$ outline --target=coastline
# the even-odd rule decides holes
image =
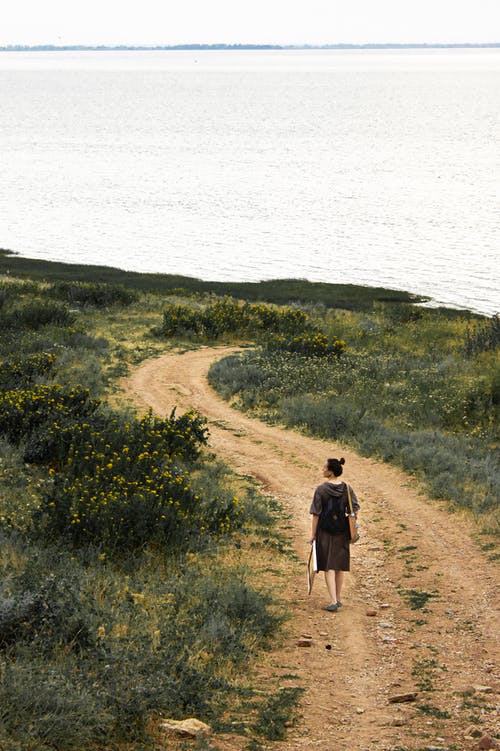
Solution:
[[[376,286],[314,282],[297,278],[263,280],[259,282],[214,281],[174,274],[147,273],[124,270],[113,266],[69,263],[23,257],[15,251],[0,248],[0,275],[12,276],[51,281],[60,280],[86,282],[101,282],[131,286],[139,289],[166,293],[181,288],[191,292],[209,293],[277,303],[296,302],[323,303],[326,307],[336,307],[361,310],[371,308],[374,302],[401,304],[432,304],[431,298],[405,291]]]
[[[433,310],[446,312],[450,315],[462,315],[470,317],[492,317],[496,315],[442,303],[427,295],[414,293],[407,290],[377,286],[309,281],[303,278],[282,278],[257,281],[214,281],[179,274],[138,272],[105,265],[81,264],[25,257],[14,251],[0,248],[0,275],[53,281],[58,280],[84,282],[102,282],[129,286],[142,290],[167,293],[181,288],[191,293],[213,293],[251,300],[285,304],[290,302],[319,303],[329,307],[351,310],[370,310],[374,303],[411,304]]]

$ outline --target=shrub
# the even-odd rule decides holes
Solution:
[[[193,308],[183,305],[171,304],[164,309],[163,316],[163,323],[161,333],[167,336],[182,336],[192,334],[201,334],[203,329],[202,320],[198,312]]]
[[[2,715],[0,723],[0,738],[7,736],[7,742],[12,743],[11,749],[53,749],[81,751],[94,745],[115,730],[115,718],[91,682],[82,683],[80,672],[75,664],[50,665],[38,655],[27,655],[4,665],[0,681],[0,703],[2,707]],[[13,745],[16,740],[20,745]]]
[[[14,596],[19,600],[25,590],[48,602],[54,616],[37,622],[35,639],[30,639],[20,630],[4,656],[0,678],[0,747],[5,737],[24,748],[83,749],[118,746],[119,742],[142,742],[145,749],[153,746],[144,737],[147,720],[154,711],[180,718],[194,714],[212,722],[219,714],[222,703],[239,690],[226,680],[238,665],[245,664],[257,644],[266,646],[274,636],[281,619],[271,613],[269,597],[250,588],[238,570],[222,571],[206,557],[198,565],[191,561],[183,568],[155,559],[154,567],[142,568],[137,557],[125,579],[123,572],[89,557],[85,567],[79,559],[55,549],[30,559],[25,573],[15,579]],[[65,621],[77,623],[84,605],[84,624],[91,638],[79,646],[67,639],[72,634]],[[46,568],[54,568],[54,579],[62,578],[65,583],[56,590],[51,582],[49,597],[39,595],[47,578]],[[72,725],[66,736],[63,732],[63,716]]]
[[[122,285],[102,283],[72,282],[60,281],[50,286],[49,290],[49,294],[72,305],[76,305],[98,307],[108,307],[113,305],[126,306],[130,305],[138,299],[138,294],[134,291]]]
[[[289,424],[303,425],[315,434],[338,439],[346,439],[357,444],[364,454],[381,456],[384,460],[400,464],[406,471],[417,472],[435,497],[451,500],[477,514],[484,514],[495,509],[500,492],[500,475],[497,457],[494,450],[488,450],[477,440],[447,434],[440,431],[419,431],[403,432],[392,429],[375,419],[345,403],[331,399],[316,399],[309,396],[283,401],[282,408]],[[490,523],[493,527],[495,523],[493,514]]]
[[[56,355],[44,352],[26,357],[20,356],[14,356],[0,364],[0,390],[4,391],[25,388],[32,384],[35,378],[42,375],[47,376],[53,373]]]
[[[240,303],[226,297],[202,308],[194,308],[186,305],[170,304],[164,309],[161,333],[167,336],[195,336],[207,339],[215,339],[227,333],[239,333],[243,335],[260,335],[274,332],[289,335],[299,334],[314,329],[306,313],[299,309],[286,307],[275,308],[261,304]]]
[[[225,398],[230,398],[235,394],[244,390],[251,389],[257,389],[268,379],[268,375],[264,369],[257,363],[243,363],[238,355],[234,355],[223,359],[214,363],[210,368],[208,376],[209,383],[220,390]]]
[[[266,344],[267,349],[271,351],[285,351],[302,355],[306,357],[328,357],[333,356],[338,357],[346,350],[346,345],[344,341],[338,339],[334,336],[330,338],[321,332],[317,331],[298,335],[292,337],[278,336],[274,336],[269,338]]]
[[[500,316],[497,314],[489,319],[483,319],[477,322],[471,327],[467,328],[463,350],[467,357],[471,357],[482,352],[497,350],[500,346]]]
[[[496,368],[489,359],[482,363],[481,376],[463,373],[454,359],[447,354],[445,358],[381,352],[350,352],[341,358],[313,358],[278,350],[266,352],[250,352],[217,362],[210,370],[209,381],[227,397],[238,395],[241,407],[253,409],[265,417],[300,426],[317,435],[348,441],[358,446],[364,454],[380,456],[385,460],[400,464],[405,470],[418,473],[434,496],[448,499],[480,516],[495,508],[495,499],[500,493],[500,473],[495,452]],[[493,513],[488,520],[490,532],[496,523]]]
[[[337,398],[332,397],[327,399],[319,397],[291,397],[284,399],[280,402],[280,411],[290,425],[302,425],[312,432],[330,438],[352,438],[357,434],[359,425],[364,416],[365,411],[352,406]]]
[[[32,563],[22,575],[13,581],[3,581],[0,596],[0,646],[4,647],[15,642],[37,642],[37,653],[63,646],[81,649],[88,646],[92,640],[89,617],[81,600],[79,579],[71,571],[59,572],[58,576],[52,575],[41,577],[39,571],[34,572]]]
[[[203,310],[201,317],[201,330],[204,336],[208,339],[216,339],[220,336],[226,333],[233,333],[246,330],[250,322],[250,314],[247,306],[242,306],[228,298],[224,298],[223,300],[217,301]]]
[[[15,329],[24,328],[34,330],[38,330],[42,327],[50,324],[58,326],[70,326],[74,321],[74,317],[66,306],[57,302],[32,300],[26,303],[22,306],[17,307],[6,313],[0,312],[0,324],[5,328],[11,328]]]
[[[0,592],[0,647],[4,647],[14,641],[25,636],[28,630],[31,630],[31,625],[39,615],[41,608],[41,603],[38,597],[32,593],[23,593],[17,598],[6,596]]]
[[[121,421],[117,419],[102,419],[101,427],[87,422],[74,431],[63,475],[56,476],[53,488],[44,501],[39,521],[47,534],[62,535],[78,545],[94,544],[113,550],[134,549],[154,540],[167,545],[185,545],[192,535],[204,537],[223,534],[239,522],[240,513],[237,498],[204,498],[194,490],[188,472],[180,468],[175,459],[193,460],[206,440],[206,428],[200,416],[192,413],[161,420],[150,413],[140,420]]]
[[[41,287],[38,283],[29,281],[20,282],[16,281],[11,281],[7,282],[0,282],[0,310],[6,302],[17,300],[21,297],[27,295],[39,295],[41,291]]]
[[[251,329],[257,332],[274,332],[288,335],[292,335],[300,333],[306,330],[312,329],[312,324],[309,318],[305,312],[299,308],[285,307],[276,308],[260,304],[251,305],[247,303],[246,307],[252,324]]]
[[[0,284],[0,311],[1,311],[5,304],[5,303],[11,299],[11,294],[8,288],[8,286],[4,284]]]
[[[97,408],[99,403],[91,399],[88,391],[80,386],[65,388],[57,384],[49,385],[34,386],[30,389],[11,390],[0,394],[0,435],[4,435],[10,442],[17,444],[29,437],[37,430],[42,442],[49,434],[63,444],[66,440],[66,426],[76,421],[86,420]],[[50,458],[44,456],[43,460]]]
[[[259,707],[257,720],[253,725],[253,730],[260,736],[270,740],[284,740],[286,737],[286,728],[295,712],[297,701],[303,689],[295,687],[281,689],[277,694],[269,697]]]

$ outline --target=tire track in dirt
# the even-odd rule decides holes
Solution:
[[[292,611],[288,637],[266,660],[269,677],[294,673],[305,691],[300,720],[289,732],[288,739],[279,744],[280,751],[318,748],[324,751],[387,751],[391,749],[418,749],[433,745],[444,748],[475,748],[465,732],[474,718],[482,732],[494,732],[498,717],[495,708],[498,613],[498,589],[490,561],[474,544],[467,523],[422,496],[412,479],[394,467],[360,456],[345,447],[251,419],[232,408],[209,387],[206,376],[212,362],[236,351],[234,347],[205,348],[178,354],[170,353],[145,362],[122,384],[124,392],[137,404],[152,407],[156,414],[165,415],[176,405],[179,411],[195,408],[209,419],[211,448],[238,473],[255,476],[269,494],[274,495],[291,515],[289,526],[293,547],[302,561],[307,560],[310,519],[308,511],[314,487],[322,481],[321,467],[326,456],[345,456],[346,476],[361,499],[362,540],[352,548],[352,573],[347,575],[343,609],[334,615],[323,611],[327,593],[319,577],[309,598],[305,590],[305,567],[293,568],[284,597]],[[391,704],[388,697],[421,687],[431,689],[420,692],[415,704]],[[314,636],[310,648],[297,647],[297,638],[305,632]],[[491,692],[473,692],[464,707],[464,692],[473,686],[486,686]],[[367,615],[368,609],[378,612],[373,618]]]

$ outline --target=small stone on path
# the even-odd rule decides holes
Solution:
[[[312,641],[313,640],[309,639],[302,638],[297,641],[297,646],[302,647],[308,647],[312,646]]]
[[[195,718],[190,718],[180,721],[169,719],[162,720],[159,726],[160,730],[166,733],[173,732],[179,735],[190,737],[196,737],[210,734],[212,730],[210,726]]]
[[[415,701],[419,692],[407,692],[409,693],[399,694],[389,697],[389,703],[399,703]]]
[[[473,688],[475,692],[482,693],[493,693],[493,689],[489,686],[479,685],[474,685]]]
[[[370,609],[366,611],[366,615],[370,617],[373,617],[377,615],[377,610],[371,609]]]

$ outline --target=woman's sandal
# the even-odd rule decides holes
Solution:
[[[330,605],[324,607],[323,609],[329,612],[334,612],[338,610],[339,606],[338,602]]]

